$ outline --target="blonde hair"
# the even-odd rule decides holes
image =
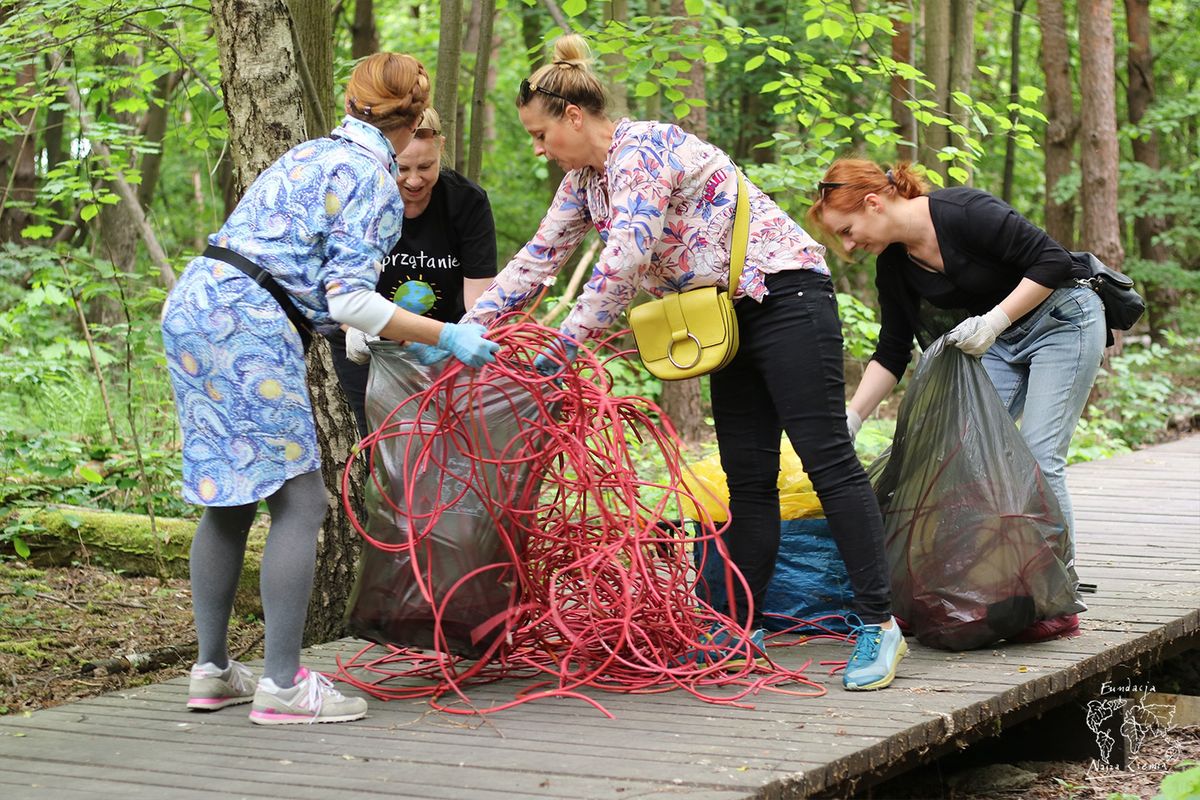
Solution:
[[[822,220],[825,210],[832,209],[844,213],[852,213],[862,206],[867,194],[873,194],[911,199],[926,194],[930,186],[909,162],[898,162],[886,170],[871,160],[847,158],[837,160],[831,165],[818,185],[817,198],[808,211],[806,217],[813,229],[824,231],[833,241],[838,239]]]
[[[430,90],[429,76],[421,62],[409,55],[385,52],[367,56],[355,66],[346,88],[346,103],[349,115],[375,126],[385,132],[404,127],[412,127],[428,106]]]
[[[607,94],[602,83],[591,69],[591,51],[585,40],[577,34],[568,34],[555,39],[553,60],[535,71],[527,81],[528,91],[522,91],[518,94],[517,107],[523,107],[536,100],[550,116],[559,117],[563,115],[568,104],[576,105],[593,115],[605,116],[607,104]]]

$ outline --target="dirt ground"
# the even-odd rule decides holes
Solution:
[[[0,715],[24,713],[128,687],[167,680],[185,674],[194,658],[195,634],[192,625],[189,588],[186,579],[163,581],[153,578],[119,576],[108,570],[86,566],[40,570],[12,560],[0,562]],[[259,619],[237,619],[231,627],[231,652],[235,657],[260,658],[262,625]],[[111,659],[163,650],[162,658],[179,660],[145,673],[87,666]]]

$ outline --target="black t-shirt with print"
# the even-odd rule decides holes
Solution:
[[[443,168],[433,189],[428,207],[419,217],[403,220],[401,240],[383,261],[383,269],[375,290],[406,310],[446,322],[457,322],[465,311],[463,300],[463,278],[480,279],[495,277],[497,270],[497,254],[494,221],[486,191],[455,171]]]

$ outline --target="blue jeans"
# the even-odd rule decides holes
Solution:
[[[846,424],[842,333],[831,278],[809,270],[791,270],[766,276],[769,295],[760,303],[745,298],[736,302],[740,348],[728,367],[711,375],[713,413],[722,466],[729,484],[731,521],[725,537],[731,560],[747,579],[757,615],[762,615],[766,588],[774,572],[781,534],[778,482],[781,432],[786,432],[817,493],[854,590],[852,608],[866,624],[877,624],[891,617],[889,578],[881,513],[872,488],[855,452]],[[738,584],[731,593],[738,618],[743,620],[747,604]]]
[[[1059,288],[1023,320],[1008,329],[982,357],[982,363],[1014,421],[1021,420],[1022,434],[1059,502],[1067,527],[1067,542],[1071,568],[1074,561],[1074,520],[1065,474],[1069,444],[1084,409],[1099,368],[1106,338],[1103,306],[1097,294],[1087,287]]]

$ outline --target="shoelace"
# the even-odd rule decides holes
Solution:
[[[848,664],[867,663],[875,660],[880,650],[883,634],[882,628],[877,625],[859,624],[851,627],[851,631],[856,637],[856,645]]]
[[[313,717],[308,721],[311,725],[319,716],[326,696],[338,695],[339,693],[333,686],[332,681],[320,673],[309,671],[304,681],[307,685],[305,696],[301,706],[313,711]]]

